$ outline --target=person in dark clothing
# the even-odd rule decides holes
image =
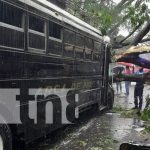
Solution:
[[[136,83],[134,91],[134,99],[135,109],[137,109],[141,110],[142,108],[143,100],[143,96],[144,82],[143,81],[140,81],[136,82]],[[135,74],[139,74],[140,75],[141,74],[142,76],[143,72],[143,68],[139,69],[139,71]],[[138,101],[139,98],[139,103]]]

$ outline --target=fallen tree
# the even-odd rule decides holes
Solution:
[[[150,53],[150,46],[133,46],[131,47],[127,50],[125,52],[114,55],[113,58],[116,62],[125,62],[134,64],[140,66],[144,68],[146,68],[150,69],[150,60],[145,59],[140,57],[140,54]]]

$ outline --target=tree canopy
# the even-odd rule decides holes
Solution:
[[[131,45],[136,45],[141,42],[148,41],[150,40],[149,36],[147,36],[146,40],[144,37],[146,36],[150,29],[150,22],[149,13],[150,11],[148,7],[149,7],[150,3],[148,0],[117,0],[121,2],[115,4],[115,0],[70,0],[72,1],[68,1],[67,10],[74,15],[78,17],[87,22],[93,26],[101,30],[102,34],[110,36],[112,40],[113,46],[114,49],[121,48],[124,46]],[[119,36],[118,32],[119,33],[120,29],[122,29],[127,30],[129,34],[125,37],[123,36]]]

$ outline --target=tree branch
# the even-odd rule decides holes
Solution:
[[[109,28],[108,35],[111,35],[116,29],[117,28],[124,22],[125,22],[125,21],[124,17],[121,21],[116,24],[110,29]]]
[[[135,38],[130,44],[131,45],[132,45],[136,46],[143,38],[150,30],[150,20],[148,20],[146,24],[141,31],[137,34]]]
[[[150,38],[146,38],[142,40],[141,39],[140,43],[144,43],[145,42],[150,41]]]
[[[131,3],[132,3],[133,0],[123,0],[119,3],[118,4],[115,8],[116,11],[117,9],[117,12],[121,11],[122,9]]]
[[[128,36],[127,36],[122,40],[119,42],[122,43],[132,35],[134,34],[137,29],[142,25],[140,24],[136,26],[133,31],[128,34]]]
[[[123,42],[118,44],[120,45],[119,47],[120,49],[122,45],[122,48],[124,46],[133,45],[137,45],[139,43],[143,43],[149,41],[150,41],[150,38],[142,39],[149,31],[150,29],[150,21],[148,21],[148,22],[145,26],[141,31],[141,32],[138,33],[136,37],[135,37],[133,41],[131,41],[123,43]],[[117,47],[114,48],[117,49]]]

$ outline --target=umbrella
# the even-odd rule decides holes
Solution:
[[[117,74],[121,73],[124,69],[124,67],[119,65],[120,66],[117,66],[113,67],[111,71],[116,74]]]
[[[122,64],[120,65],[128,66],[132,68],[134,68],[134,72],[138,71],[141,67],[139,66],[137,66],[131,63],[121,62],[117,62],[117,64]],[[150,69],[144,68],[143,69],[144,73],[150,72]]]
[[[130,63],[122,62],[118,62],[116,63],[124,66],[134,67],[134,64]]]

